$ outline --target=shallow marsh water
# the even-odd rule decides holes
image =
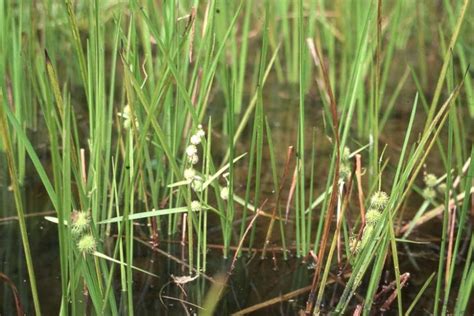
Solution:
[[[258,250],[262,248],[269,220],[262,219],[257,223],[254,250],[247,252],[239,259],[228,284],[229,288],[219,306],[219,315],[226,315],[307,286],[311,282],[313,267],[310,259],[296,258],[292,247],[294,240],[292,229],[287,229],[287,243],[290,249],[288,261],[283,259],[279,237],[275,233],[265,260],[261,260]],[[159,278],[150,277],[140,273],[135,273],[135,308],[138,315],[180,315],[185,312],[179,299],[193,303],[202,301],[211,283],[202,277],[185,285],[183,290],[171,282],[170,275],[186,275],[182,265],[154,251],[150,247],[137,242],[134,261],[136,266],[156,274]],[[34,215],[27,219],[28,229],[40,292],[40,298],[46,315],[52,315],[59,311],[60,283],[56,225],[45,220],[43,214],[32,214],[52,210],[45,193],[31,166],[23,192],[28,213]],[[403,292],[407,308],[431,273],[437,270],[439,248],[435,233],[441,229],[441,220],[435,219],[416,230],[416,237],[426,241],[422,244],[411,244],[400,248],[401,273],[410,271],[410,278]],[[298,102],[291,93],[291,89],[276,85],[267,96],[269,105],[265,109],[271,123],[279,167],[283,169],[287,147],[294,144],[296,132],[295,111]],[[17,287],[26,311],[32,309],[19,231],[16,220],[1,219],[0,228],[0,270],[12,280]],[[323,128],[322,107],[316,98],[307,107],[307,127],[315,126],[317,146],[316,180],[320,179],[321,183],[314,184],[320,193],[327,177],[327,165],[330,160],[331,142]],[[396,160],[403,137],[411,100],[407,97],[406,102],[388,123],[381,138],[387,145],[387,155]],[[209,251],[207,275],[212,276],[219,272],[226,272],[232,259],[224,259],[217,244],[220,240],[220,227],[209,227]],[[291,299],[261,309],[254,315],[294,315],[305,306],[307,292]],[[15,214],[13,197],[8,187],[4,157],[0,159],[0,206],[5,214]],[[160,249],[178,258],[186,252],[179,242],[181,236],[164,236],[159,245]],[[3,284],[0,288],[0,310],[6,315],[14,311],[13,298],[9,288]],[[272,202],[273,193],[270,167],[264,167],[261,180],[263,196]],[[411,218],[423,201],[416,197],[410,198],[404,218]],[[245,150],[248,146],[249,136],[245,130],[242,139],[236,150]],[[237,178],[235,183],[245,183],[246,175],[245,164],[241,164],[238,174],[242,179]],[[333,295],[329,300],[336,300],[341,291],[342,285],[331,285]],[[145,228],[136,225],[137,236],[146,240],[148,236]],[[441,162],[432,159],[426,164],[430,170],[435,170]],[[386,284],[393,281],[394,276],[387,272],[383,277]],[[420,303],[415,311],[417,315],[425,314],[424,305]],[[236,185],[237,193],[244,191],[244,185]],[[197,308],[188,306],[188,313],[198,312]],[[308,127],[307,136],[311,140],[313,129]],[[264,166],[268,165],[269,158],[266,152]],[[313,228],[319,220],[315,215]],[[427,311],[431,302],[425,302]],[[215,139],[219,140],[220,135],[216,132]],[[106,246],[109,240],[101,240]],[[119,287],[115,290],[120,297]],[[286,187],[285,199],[289,193]],[[379,303],[388,297],[381,297]],[[48,157],[44,156],[46,166]],[[356,214],[358,210],[350,210]],[[393,172],[388,168],[387,173]]]

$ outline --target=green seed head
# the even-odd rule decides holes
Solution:
[[[85,255],[86,254],[93,254],[96,248],[96,242],[93,236],[89,234],[87,234],[82,237],[77,244],[78,250]]]
[[[346,163],[342,163],[340,166],[340,171],[339,169],[340,174],[339,178],[342,180],[347,180],[349,177],[351,173],[351,169],[349,165]]]
[[[423,191],[423,196],[428,200],[433,200],[436,196],[437,193],[436,192],[432,187],[426,187]]]
[[[437,188],[439,193],[444,194],[446,193],[447,186],[446,183],[441,183]]]
[[[389,197],[386,192],[381,191],[377,191],[379,192],[374,193],[370,201],[370,207],[375,209],[381,211],[386,208],[389,198]]]
[[[74,211],[72,214],[72,219],[71,230],[73,234],[78,235],[84,232],[89,227],[90,219],[89,215],[87,212],[81,211]]]
[[[430,173],[431,174],[426,174],[424,177],[424,181],[427,187],[432,188],[436,186],[438,178],[437,180],[437,177],[435,175]]]
[[[367,224],[372,226],[376,224],[380,219],[382,215],[378,210],[374,209],[369,209],[367,213],[366,214],[366,220]]]

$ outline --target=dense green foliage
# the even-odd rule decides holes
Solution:
[[[388,271],[394,296],[388,307],[400,314],[409,314],[422,302],[435,315],[450,313],[461,315],[470,308],[474,281],[473,182],[474,89],[470,67],[474,60],[474,6],[470,1],[280,0],[253,1],[193,0],[154,1],[148,0],[40,1],[0,0],[0,137],[1,199],[14,198],[14,208],[0,201],[0,216],[7,218],[16,210],[27,266],[31,303],[25,305],[38,316],[43,308],[34,272],[40,269],[31,254],[25,205],[25,191],[31,178],[40,179],[55,215],[47,218],[57,224],[57,245],[61,291],[60,315],[79,315],[87,311],[102,315],[134,314],[134,281],[138,273],[156,276],[136,263],[134,249],[140,239],[134,223],[146,224],[147,240],[160,249],[165,239],[181,240],[186,247],[186,272],[202,278],[208,266],[208,227],[218,226],[223,257],[229,258],[224,283],[229,279],[237,257],[247,255],[243,248],[259,248],[261,259],[267,258],[271,243],[286,260],[288,255],[307,260],[310,251],[317,260],[306,311],[318,314],[330,311],[342,314],[359,308],[365,314],[385,308],[377,297]],[[412,235],[428,220],[442,222],[442,230],[432,233],[440,252],[436,270],[416,291],[415,300],[404,300],[405,271],[400,271],[400,251],[409,252],[410,244],[422,242]],[[190,303],[206,306],[205,315],[215,308],[227,287],[215,282],[208,295]],[[324,304],[333,293],[329,279],[339,272],[343,286],[338,288],[340,298],[332,305]],[[295,129],[280,130],[278,119],[272,116],[273,108],[282,108]],[[0,250],[6,261],[18,252]],[[272,180],[264,184],[264,174]]]

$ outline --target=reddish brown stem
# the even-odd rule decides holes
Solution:
[[[26,315],[24,312],[24,310],[20,300],[20,296],[18,291],[15,285],[8,276],[0,272],[0,280],[6,283],[10,288],[12,292],[16,310],[18,316]]]
[[[324,82],[324,87],[326,92],[329,97],[331,114],[333,122],[332,127],[335,140],[336,150],[335,148],[336,160],[334,167],[334,174],[331,193],[330,200],[325,218],[324,228],[318,255],[319,261],[316,267],[315,272],[313,277],[312,288],[306,304],[306,314],[311,314],[314,305],[315,291],[318,285],[322,264],[325,258],[324,257],[329,236],[334,210],[337,200],[337,189],[340,171],[340,149],[339,127],[336,102],[330,83],[329,76],[319,49],[315,48],[315,52],[320,63],[319,64]]]
[[[391,289],[393,289],[393,291],[389,297],[384,303],[380,309],[382,311],[386,311],[390,309],[390,306],[396,298],[397,297],[396,282],[397,281],[393,281],[378,294],[377,296],[379,296],[383,293],[387,292]],[[405,285],[408,281],[410,277],[410,273],[405,273],[400,276],[400,283],[401,287],[405,286]]]
[[[362,182],[361,178],[362,174],[362,169],[361,164],[362,166],[361,159],[361,155],[356,153],[355,157],[356,161],[356,171],[355,171],[357,182],[358,194],[359,206],[361,218],[361,227],[362,229],[365,225],[365,211],[364,200],[365,200],[362,186]]]
[[[280,186],[278,190],[276,201],[276,204],[272,211],[272,217],[270,222],[268,228],[265,240],[261,257],[261,259],[265,259],[266,251],[267,247],[270,242],[271,235],[273,230],[274,223],[276,218],[276,214],[277,208],[278,210],[280,206],[281,196],[282,191],[285,185],[288,174],[290,162],[291,162],[291,158],[293,153],[293,146],[289,146],[287,151],[287,155],[286,159],[285,166],[281,181]]]

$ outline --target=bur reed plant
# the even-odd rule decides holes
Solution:
[[[441,3],[370,0],[358,1],[290,0],[274,1],[159,1],[0,1],[0,158],[2,174],[2,201],[13,200],[14,207],[1,203],[3,218],[16,211],[30,292],[22,297],[28,311],[47,314],[35,274],[40,268],[31,247],[27,216],[33,210],[25,209],[30,177],[39,179],[55,213],[47,219],[55,224],[61,293],[59,315],[99,314],[114,315],[139,313],[135,284],[138,273],[154,279],[158,276],[138,265],[137,248],[146,239],[152,250],[173,255],[169,240],[179,240],[183,252],[181,273],[202,283],[209,269],[208,253],[211,223],[216,225],[227,274],[209,288],[209,295],[192,296],[193,303],[208,308],[202,314],[211,314],[224,300],[237,257],[248,257],[247,249],[261,251],[260,259],[277,248],[284,260],[313,261],[312,281],[303,298],[307,314],[360,312],[365,315],[389,308],[401,315],[425,309],[435,314],[465,314],[472,304],[474,236],[469,214],[474,172],[472,138],[474,110],[472,76],[472,53],[473,4],[468,0]],[[443,229],[435,234],[439,251],[436,270],[407,296],[403,249],[410,254],[420,225],[438,215]],[[272,115],[268,94],[275,91],[271,84],[289,90],[296,98],[284,102],[296,128],[282,131]],[[386,139],[398,115],[409,112],[408,120],[396,123],[403,131],[402,144],[393,154],[393,142]],[[385,274],[394,284],[391,298],[381,302]],[[414,194],[422,200],[413,216],[406,212]],[[262,178],[270,173],[272,194],[267,196]],[[291,133],[292,144],[282,144],[281,133]],[[339,279],[337,286],[329,279],[336,273]],[[442,168],[429,170],[436,160]],[[403,53],[414,46],[413,57]],[[16,255],[7,249],[6,260]],[[11,307],[4,307],[3,313],[12,313]],[[322,149],[321,138],[329,145]]]

